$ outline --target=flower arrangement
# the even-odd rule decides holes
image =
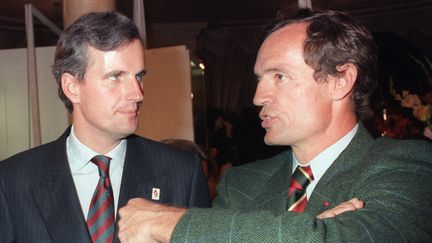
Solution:
[[[412,113],[414,117],[426,124],[425,129],[424,127],[423,135],[427,137],[432,140],[432,91],[421,97],[416,94],[411,94],[408,90],[403,90],[401,94],[393,94],[396,100],[400,101],[401,106],[412,109]]]
[[[426,125],[423,132],[424,136],[432,140],[432,91],[429,92],[422,96],[412,93],[407,90],[403,90],[400,94],[394,89],[392,80],[390,80],[390,92],[397,101],[399,101],[401,106],[407,108],[412,109],[413,116]],[[427,65],[426,65],[416,58],[414,56],[410,55],[411,58],[422,67],[427,78],[432,88],[432,64],[426,56],[425,58]]]
[[[375,119],[374,124],[381,136],[385,136],[387,137],[403,139],[404,138],[409,138],[413,136],[418,136],[420,133],[419,129],[415,126],[413,122],[409,117],[405,117],[399,114],[393,113],[388,112],[387,109],[383,109],[383,115],[382,119]]]

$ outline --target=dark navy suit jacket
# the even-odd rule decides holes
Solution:
[[[91,242],[68,163],[66,151],[66,139],[70,131],[70,127],[60,138],[55,141],[18,154],[0,162],[0,243],[15,242],[58,242],[65,243],[69,242],[80,243]],[[127,148],[119,198],[117,207],[120,208],[126,204],[129,199],[137,197],[151,199],[152,188],[160,188],[159,202],[166,204],[184,207],[210,207],[211,203],[207,186],[197,156],[189,152],[173,148],[167,145],[152,141],[132,134],[127,139]],[[118,242],[117,235],[114,242]]]

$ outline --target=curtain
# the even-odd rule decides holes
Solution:
[[[197,41],[197,56],[201,58],[206,68],[205,69],[206,94],[208,107],[220,109],[229,112],[239,113],[245,108],[252,105],[252,100],[256,85],[253,68],[260,41],[260,37],[262,32],[260,27],[247,27],[226,28],[211,25],[200,32]]]

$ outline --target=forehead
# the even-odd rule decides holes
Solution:
[[[291,60],[299,58],[303,59],[303,45],[306,37],[306,33],[307,23],[296,23],[285,26],[269,35],[265,40],[261,46],[259,50],[256,63],[255,68],[258,68],[265,63],[278,57],[284,57],[285,61],[287,60]]]
[[[88,55],[89,53],[91,57],[91,54],[96,54],[115,53],[121,53],[130,51],[131,48],[135,49],[140,49],[144,50],[142,42],[138,39],[132,39],[130,40],[126,40],[124,41],[119,45],[115,48],[111,50],[102,50],[105,48],[99,48],[89,44],[86,44],[86,48]]]
[[[109,51],[100,50],[92,46],[91,45],[87,46],[87,54],[89,61],[89,66],[96,63],[113,66],[118,65],[129,65],[129,63],[125,61],[133,59],[136,65],[144,63],[144,48],[142,43],[139,39],[135,39],[128,42],[126,42],[114,49]]]

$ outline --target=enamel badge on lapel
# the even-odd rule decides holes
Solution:
[[[160,198],[160,189],[158,188],[153,188],[152,191],[152,200],[159,200]]]

